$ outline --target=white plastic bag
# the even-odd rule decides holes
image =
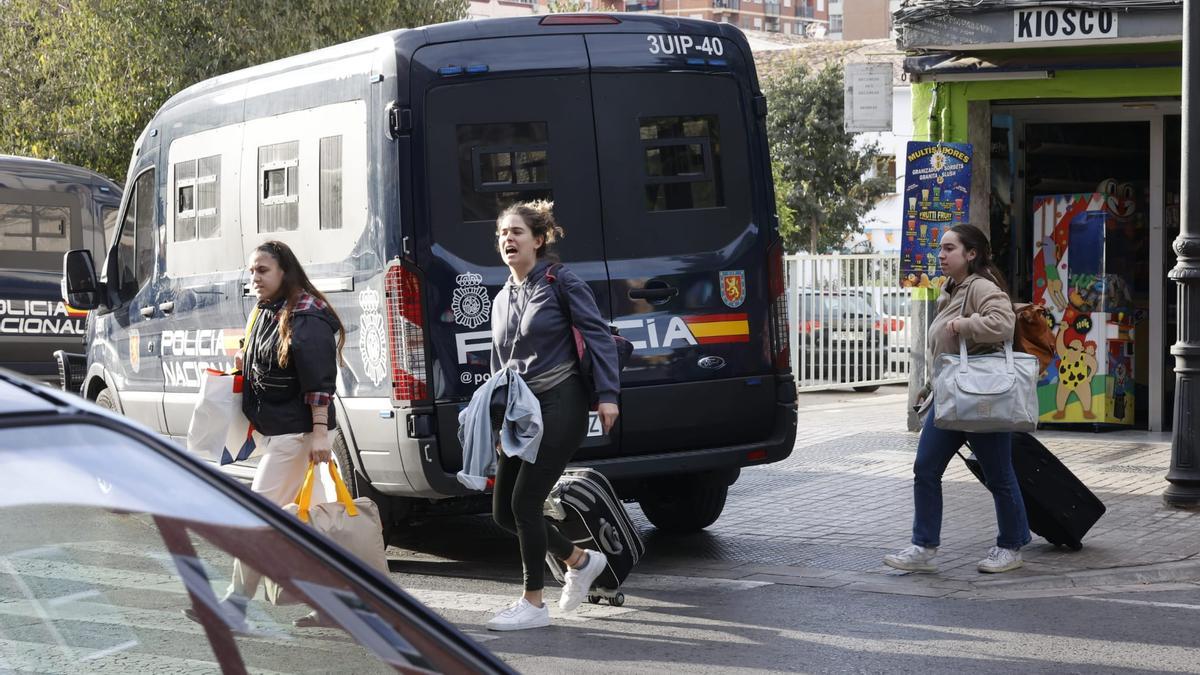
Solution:
[[[203,375],[199,395],[188,430],[187,445],[189,451],[219,462],[223,465],[247,459],[252,456],[256,448],[252,425],[242,412],[242,376],[208,368]]]

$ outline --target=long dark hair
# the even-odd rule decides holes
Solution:
[[[290,322],[296,305],[304,291],[323,302],[327,310],[338,321],[337,351],[339,363],[343,363],[342,352],[345,341],[345,330],[336,312],[325,296],[311,283],[303,267],[290,247],[283,242],[271,240],[262,243],[254,250],[269,255],[275,259],[283,272],[279,295],[287,300],[278,316],[279,330],[277,350],[279,365],[286,368],[288,362],[292,332]]]
[[[965,252],[973,250],[976,254],[975,258],[968,261],[968,274],[974,274],[989,278],[1003,291],[1007,294],[1009,290],[1001,270],[993,263],[990,243],[987,237],[978,227],[968,224],[959,224],[951,227],[949,231],[956,234],[960,241]]]

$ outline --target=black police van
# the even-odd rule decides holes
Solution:
[[[795,385],[788,366],[785,287],[765,133],[765,105],[745,38],[734,26],[654,16],[585,14],[460,22],[392,32],[220,76],[190,87],[165,103],[137,141],[117,237],[97,281],[85,253],[68,255],[67,280],[73,304],[98,307],[90,332],[84,395],[172,436],[184,437],[204,368],[230,368],[251,302],[243,270],[248,252],[267,237],[289,242],[345,321],[349,336],[336,399],[340,431],[334,448],[357,490],[379,500],[397,519],[412,509],[475,505],[455,478],[462,460],[456,434],[458,412],[488,375],[490,302],[509,274],[493,245],[497,213],[515,200],[550,198],[568,235],[558,248],[563,261],[591,285],[601,309],[637,347],[622,377],[620,421],[607,437],[596,423],[576,462],[602,471],[662,529],[693,532],[716,521],[741,467],[788,457],[796,431]],[[246,478],[251,466],[226,469]]]
[[[41,159],[0,155],[0,367],[8,368],[49,383],[59,376],[51,354],[58,350],[81,351],[87,312],[64,304],[61,291],[63,256],[68,250],[83,248],[98,254],[107,249],[105,235],[114,228],[122,190],[112,181],[84,168]]]

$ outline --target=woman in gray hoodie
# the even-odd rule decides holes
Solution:
[[[555,258],[548,250],[565,233],[553,218],[553,202],[539,201],[515,204],[504,211],[497,220],[497,249],[512,274],[493,302],[491,368],[493,375],[505,367],[517,371],[540,402],[544,434],[534,464],[499,453],[493,499],[494,521],[518,537],[524,573],[524,596],[487,622],[491,630],[518,630],[549,625],[549,613],[542,600],[546,551],[567,563],[568,571],[559,604],[564,611],[574,610],[585,597],[592,583],[606,566],[605,556],[599,551],[580,549],[548,524],[542,514],[545,499],[586,436],[590,395],[581,375],[571,324],[579,331],[592,358],[597,411],[606,435],[618,418],[618,359],[611,334],[588,285],[566,267],[559,268],[552,283],[545,274]],[[570,308],[561,307],[559,298],[568,300]]]

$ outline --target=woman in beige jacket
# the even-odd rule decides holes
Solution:
[[[884,556],[887,566],[907,571],[932,572],[937,570],[932,561],[939,545],[942,514],[941,477],[954,454],[968,440],[981,466],[994,499],[999,531],[996,544],[978,564],[978,571],[992,573],[1009,571],[1022,565],[1020,548],[1030,541],[1026,512],[1012,463],[1012,437],[1010,432],[976,433],[938,429],[932,422],[933,410],[931,391],[928,384],[920,399],[928,409],[914,462],[914,518],[911,545],[895,554]],[[948,280],[938,301],[938,311],[928,330],[929,364],[941,353],[958,353],[960,338],[965,339],[970,354],[985,353],[1002,348],[1004,342],[1012,338],[1015,325],[1015,315],[1000,272],[991,261],[990,245],[982,231],[972,225],[955,225],[942,236],[938,262]]]

